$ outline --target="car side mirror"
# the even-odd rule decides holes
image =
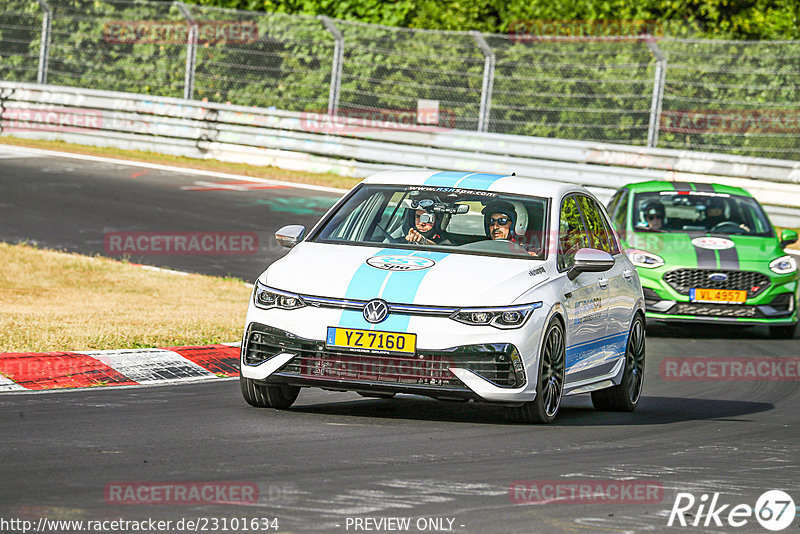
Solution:
[[[275,234],[276,239],[281,246],[288,248],[292,248],[303,239],[306,230],[304,225],[287,225],[278,230]]]
[[[603,272],[608,270],[614,266],[615,260],[612,255],[607,252],[596,249],[588,248],[582,248],[575,254],[573,267],[568,271],[568,279],[573,280],[579,276],[582,272]]]
[[[795,230],[784,229],[781,233],[780,240],[780,244],[781,248],[785,248],[787,246],[797,242],[798,240],[798,234]]]

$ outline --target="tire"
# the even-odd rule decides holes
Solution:
[[[790,339],[794,338],[797,326],[797,323],[792,325],[770,326],[769,329],[770,337],[774,339]]]
[[[252,380],[245,378],[240,375],[240,385],[243,397],[246,402],[252,406],[260,408],[267,408],[284,409],[290,407],[295,401],[299,394],[300,388],[296,386],[284,385],[265,385],[259,384]]]
[[[521,406],[508,408],[508,415],[512,420],[517,422],[547,424],[555,420],[559,408],[563,391],[565,372],[565,347],[564,328],[559,320],[555,316],[548,324],[545,337],[540,351],[536,390],[536,398],[532,401],[525,403]]]
[[[632,412],[638,404],[643,386],[646,346],[646,338],[644,321],[641,315],[637,314],[631,326],[625,353],[625,369],[620,384],[606,389],[594,391],[591,395],[593,406],[599,411]]]

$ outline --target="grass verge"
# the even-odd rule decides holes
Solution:
[[[110,259],[37,249],[26,244],[11,245],[0,242],[0,255],[3,265],[0,276],[0,352],[36,352],[114,349],[207,344],[238,341],[241,337],[250,291],[241,280],[192,274],[186,276],[149,270]]]
[[[274,167],[258,166],[167,155],[158,153],[74,144],[58,141],[35,140],[18,138],[7,136],[0,136],[0,144],[42,149],[150,163],[235,174],[267,179],[324,186],[345,189],[350,189],[362,180],[329,173],[315,173],[285,170]]]

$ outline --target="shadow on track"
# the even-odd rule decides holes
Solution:
[[[647,336],[655,338],[680,338],[730,340],[743,339],[771,339],[768,328],[762,325],[745,326],[720,324],[721,325],[675,323],[661,323],[653,321],[647,323]],[[793,339],[797,340],[797,333]],[[789,339],[780,341],[793,341]]]
[[[553,426],[663,425],[687,421],[731,419],[748,422],[746,416],[770,410],[774,407],[772,403],[672,397],[643,397],[634,413],[600,412],[592,409],[590,398],[586,397],[566,398]],[[508,420],[503,407],[487,404],[446,402],[411,396],[399,396],[393,399],[384,400],[370,399],[309,405],[297,405],[287,410],[288,412],[368,418],[450,422],[484,424],[519,425]]]

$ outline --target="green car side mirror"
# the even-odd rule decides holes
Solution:
[[[783,248],[794,243],[798,241],[798,233],[793,230],[785,229],[781,232],[780,239],[780,246]]]

